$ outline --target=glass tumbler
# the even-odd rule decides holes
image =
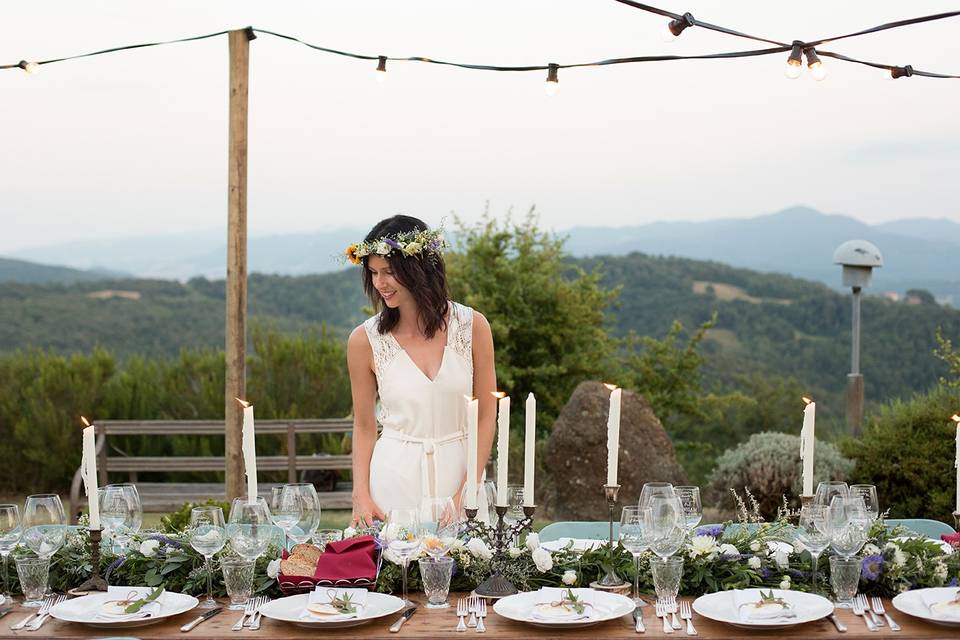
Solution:
[[[49,577],[49,559],[38,557],[21,557],[16,559],[16,568],[24,598],[23,607],[41,607],[48,587]]]
[[[653,558],[649,561],[653,577],[654,586],[658,602],[675,605],[683,572],[683,558],[675,556],[664,559]]]
[[[449,607],[448,597],[454,559],[446,555],[441,557],[424,557],[418,561],[423,588],[428,601],[426,605],[427,608],[445,608]]]
[[[861,571],[861,560],[855,557],[846,558],[839,556],[830,556],[830,580],[836,599],[835,606],[839,608],[852,608],[852,601],[857,592]]]
[[[242,610],[252,595],[255,562],[238,558],[228,558],[221,561],[221,565],[226,592],[230,599],[230,610]]]

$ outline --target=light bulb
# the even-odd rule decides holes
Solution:
[[[378,65],[376,69],[375,74],[377,82],[381,84],[386,81],[386,63],[387,59],[386,56],[378,56]]]
[[[558,85],[558,73],[559,65],[555,63],[548,63],[548,74],[545,86],[545,93],[549,96],[555,96],[559,88]]]
[[[799,78],[802,73],[802,65],[798,62],[792,60],[788,60],[784,72],[786,77],[790,79],[795,79]]]
[[[883,68],[881,71],[881,77],[887,80],[891,80],[895,79],[894,75],[894,71],[890,69]]]
[[[811,73],[813,78],[818,81],[824,80],[826,76],[826,70],[822,64],[823,63],[818,61],[811,65],[809,67]]]
[[[559,87],[558,82],[554,81],[548,81],[545,85],[544,89],[547,96],[554,96],[558,93]]]
[[[661,40],[665,43],[672,43],[677,39],[677,35],[675,35],[668,24],[667,26],[660,30]]]
[[[673,19],[668,22],[665,29],[661,31],[661,35],[664,42],[673,42],[686,28],[695,25],[695,18],[688,12],[681,16]]]
[[[387,77],[385,72],[377,71],[376,74],[376,80],[378,84],[383,84],[387,79]]]

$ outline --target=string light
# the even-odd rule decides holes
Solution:
[[[826,76],[826,71],[821,62],[818,55],[813,47],[809,47],[803,50],[807,60],[807,65],[814,79],[821,82]]]
[[[555,96],[558,90],[558,73],[559,65],[551,62],[548,66],[548,73],[546,81],[545,91],[548,96]]]
[[[667,27],[662,33],[662,40],[667,43],[675,41],[682,33],[685,29],[696,24],[695,20],[691,13],[687,12],[680,17],[672,19],[667,25]]]
[[[884,77],[891,80],[898,79],[902,77],[912,77],[913,73],[913,68],[910,64],[903,67],[898,67],[896,66],[889,69],[884,69]]]
[[[785,74],[788,79],[798,79],[802,73],[802,43],[799,41],[794,41],[792,45],[791,52],[786,63]]]
[[[378,56],[378,65],[376,69],[376,78],[377,82],[381,84],[386,81],[386,68],[387,56]]]
[[[21,59],[17,66],[25,71],[28,75],[33,75],[39,72],[41,66],[36,62],[29,62]]]

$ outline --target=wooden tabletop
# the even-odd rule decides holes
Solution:
[[[443,609],[427,609],[421,606],[398,634],[388,633],[388,627],[398,616],[356,627],[334,630],[312,630],[264,618],[260,631],[231,632],[230,628],[242,612],[226,610],[187,633],[181,633],[179,627],[197,617],[199,609],[156,624],[144,627],[111,631],[50,619],[37,631],[11,631],[10,626],[20,621],[30,610],[18,606],[0,621],[0,638],[32,638],[81,639],[114,636],[132,637],[147,640],[179,638],[186,640],[208,640],[218,638],[260,638],[264,640],[300,640],[309,636],[328,638],[381,638],[395,640],[403,637],[428,638],[467,638],[476,634],[473,628],[462,634],[455,631],[457,620],[454,607]],[[885,605],[903,630],[895,633],[883,626],[879,632],[870,633],[861,619],[846,610],[838,610],[837,615],[849,630],[841,635],[827,619],[798,626],[794,630],[745,631],[705,619],[695,614],[693,620],[700,638],[749,638],[753,640],[777,639],[840,638],[844,640],[878,640],[884,636],[902,640],[944,638],[960,638],[960,628],[939,626],[899,613],[886,600]],[[653,607],[645,607],[642,612],[647,629],[646,634],[635,634],[633,619],[629,616],[592,626],[586,629],[560,631],[532,626],[501,618],[491,610],[486,620],[486,638],[528,640],[532,638],[581,637],[593,640],[597,638],[670,638],[677,640],[688,637],[683,629],[667,636],[663,632],[661,622],[653,615]],[[423,594],[411,594],[414,600]],[[453,598],[463,594],[452,594]]]

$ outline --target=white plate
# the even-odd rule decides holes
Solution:
[[[585,551],[594,549],[606,544],[607,541],[602,540],[562,537],[557,540],[539,543],[541,547],[551,552],[558,552],[566,549],[567,545],[571,545],[571,550],[576,551]]]
[[[704,595],[693,601],[693,610],[703,617],[741,628],[764,629],[786,628],[814,621],[830,615],[834,610],[833,603],[821,596],[797,591],[773,589],[775,597],[781,597],[796,608],[796,617],[787,619],[781,618],[766,620],[742,620],[739,614],[737,594],[745,591],[749,594],[741,601],[760,600],[759,589],[723,591]]]
[[[165,591],[161,597],[162,607],[160,613],[144,618],[124,620],[96,619],[102,604],[110,600],[116,600],[118,595],[101,592],[67,600],[51,608],[50,615],[55,618],[60,620],[79,623],[98,628],[132,628],[146,626],[167,618],[179,615],[195,608],[200,603],[195,597],[175,592]]]
[[[612,593],[600,591],[594,591],[594,606],[595,614],[585,619],[548,621],[532,617],[532,611],[537,601],[539,595],[538,591],[520,593],[498,600],[494,606],[494,611],[500,616],[517,621],[538,626],[554,628],[569,628],[590,626],[627,615],[633,612],[635,606],[632,600],[624,596]]]
[[[955,597],[958,591],[957,587],[943,587],[939,588],[929,588],[912,590],[899,594],[893,598],[892,603],[896,609],[908,615],[920,618],[940,625],[956,627],[960,625],[960,619],[952,618],[945,618],[932,613],[922,598],[922,594],[928,594],[933,602],[949,600]]]
[[[310,618],[304,619],[300,618],[308,602],[309,594],[301,594],[273,600],[261,608],[262,615],[272,619],[290,623],[307,628],[342,628],[363,625],[373,620],[401,612],[405,608],[402,599],[386,594],[370,592],[367,597],[365,606],[361,608],[360,615],[354,618],[331,621],[314,620]]]

